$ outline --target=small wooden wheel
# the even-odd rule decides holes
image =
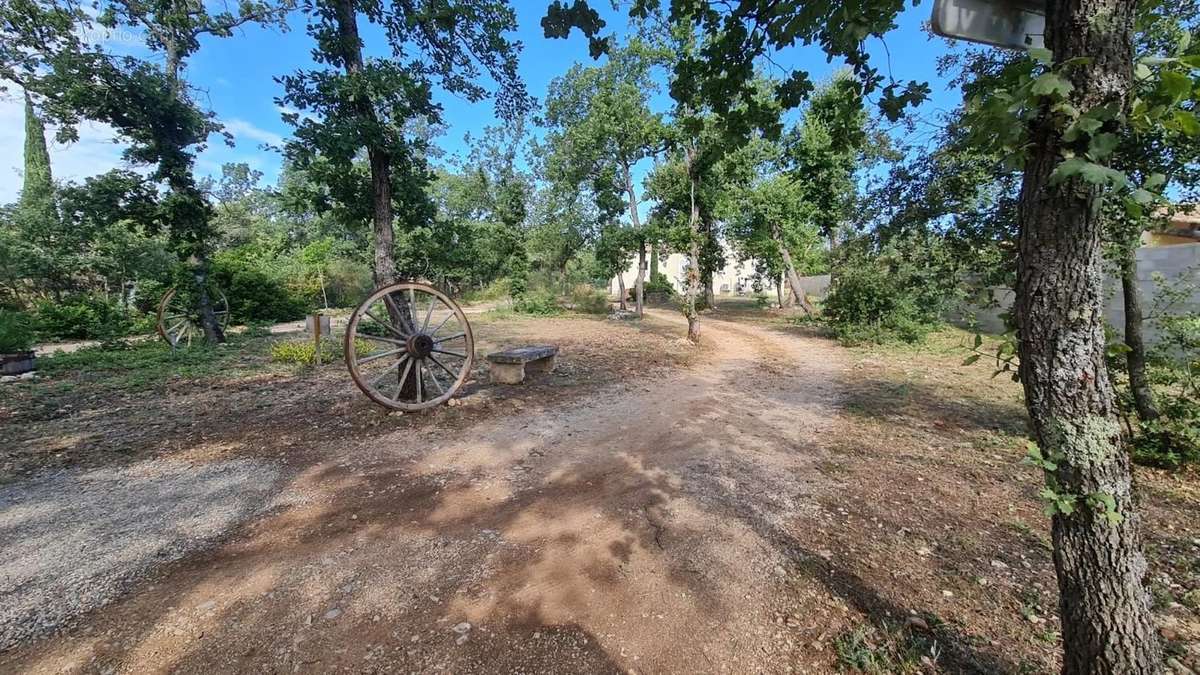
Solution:
[[[190,347],[194,337],[203,336],[198,307],[176,291],[178,287],[171,287],[163,296],[158,306],[156,326],[158,334],[174,348],[185,346]],[[209,291],[214,313],[223,331],[227,327],[230,313],[228,300],[222,292],[214,289]]]
[[[372,400],[387,408],[404,411],[416,411],[436,406],[450,399],[461,387],[470,373],[474,358],[474,341],[469,323],[460,306],[442,292],[428,285],[404,282],[381,287],[373,292],[351,315],[345,334],[345,360],[351,376],[357,386]]]

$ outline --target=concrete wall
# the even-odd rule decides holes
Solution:
[[[752,293],[751,284],[754,273],[754,265],[749,262],[744,263],[730,262],[725,268],[714,274],[713,280],[714,292],[720,295],[735,294],[741,287],[747,294]],[[681,294],[686,290],[687,256],[675,253],[659,258],[659,272],[664,275]],[[636,257],[622,275],[627,290],[634,288],[637,276],[637,262]],[[618,295],[618,282],[615,276],[610,282],[609,289],[613,296]],[[762,291],[774,293],[774,285],[765,279]],[[647,259],[646,281],[650,280],[649,259]],[[732,261],[734,257],[727,250],[726,259]]]
[[[1153,311],[1156,292],[1153,276],[1157,273],[1177,285],[1181,283],[1190,285],[1195,289],[1189,301],[1175,311],[1200,311],[1200,243],[1167,246],[1143,247],[1136,252],[1138,263],[1138,283],[1144,314],[1148,315]],[[1014,295],[1009,288],[996,288],[992,291],[1000,305],[996,308],[983,308],[967,306],[949,315],[948,319],[957,324],[967,326],[974,320],[979,328],[986,332],[997,333],[1003,332],[1004,328],[1000,315],[1012,306]],[[1105,315],[1107,320],[1119,334],[1123,334],[1124,320],[1123,296],[1119,278],[1109,275],[1105,281],[1106,296]],[[1153,328],[1147,324],[1147,339],[1152,342],[1155,338]]]

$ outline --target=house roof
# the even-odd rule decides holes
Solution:
[[[1165,234],[1194,239],[1200,242],[1200,205],[1195,204],[1189,205],[1175,205],[1175,211],[1169,217],[1166,226],[1157,232]]]

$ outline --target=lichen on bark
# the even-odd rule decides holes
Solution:
[[[1068,419],[1052,418],[1046,428],[1046,434],[1048,457],[1059,458],[1073,467],[1082,469],[1102,465],[1119,446],[1120,428],[1115,418],[1109,416],[1094,415]]]

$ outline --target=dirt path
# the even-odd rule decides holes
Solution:
[[[217,548],[171,563],[120,601],[92,612],[62,635],[0,654],[0,670],[30,672],[266,671],[488,672],[679,672],[825,670],[831,665],[830,628],[848,611],[845,599],[802,569],[830,554],[803,549],[803,529],[820,528],[836,515],[819,505],[833,500],[838,484],[823,477],[821,440],[836,418],[846,363],[831,343],[765,327],[705,319],[712,357],[694,371],[607,387],[585,402],[545,409],[527,405],[446,437],[434,429],[386,434],[356,447],[330,448],[280,488],[278,509],[243,526]],[[654,312],[654,320],[676,322],[678,315]]]

